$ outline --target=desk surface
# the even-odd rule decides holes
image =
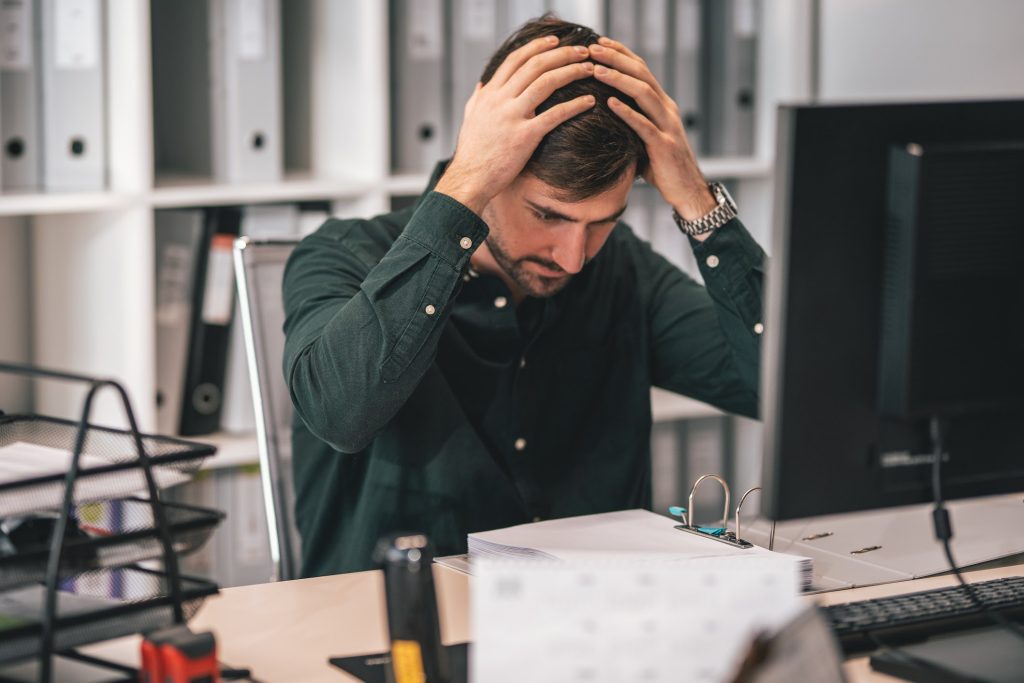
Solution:
[[[219,595],[207,601],[191,624],[197,629],[212,629],[217,635],[221,660],[232,666],[250,668],[257,679],[265,683],[292,681],[335,683],[355,680],[327,663],[328,657],[382,652],[387,646],[387,638],[382,575],[378,571],[226,589]],[[468,604],[470,578],[451,569],[435,566],[441,625],[445,643],[463,642],[469,639]],[[951,576],[943,576],[821,594],[809,598],[827,605],[951,585],[957,581]],[[846,662],[845,669],[850,683],[895,681],[899,680],[872,672],[865,656]],[[88,649],[92,652],[125,660],[137,652],[137,639],[124,639]],[[966,576],[973,581],[1024,574],[1024,565],[970,572]]]

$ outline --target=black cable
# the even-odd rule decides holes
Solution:
[[[1024,627],[1007,619],[993,610],[979,597],[971,584],[966,582],[952,555],[950,541],[953,535],[949,514],[944,505],[941,487],[941,461],[945,449],[944,440],[944,426],[940,417],[934,415],[929,421],[929,431],[934,450],[932,474],[932,486],[935,505],[933,512],[933,521],[936,538],[942,542],[946,558],[953,573],[968,596],[978,609],[995,623],[1021,638],[1024,639]]]

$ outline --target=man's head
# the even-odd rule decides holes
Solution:
[[[536,109],[538,113],[583,95],[594,95],[596,105],[553,129],[539,144],[517,180],[494,197],[483,213],[491,231],[480,259],[491,258],[513,284],[514,294],[545,298],[556,293],[603,247],[623,209],[635,176],[645,170],[648,163],[647,150],[637,134],[606,105],[610,95],[637,109],[636,103],[624,94],[590,77],[578,80],[558,89]],[[523,26],[495,52],[480,79],[486,84],[510,53],[537,38],[553,34],[560,39],[559,46],[596,44],[599,36],[590,29],[546,15]]]

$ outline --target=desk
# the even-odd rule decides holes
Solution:
[[[197,629],[211,629],[217,634],[221,660],[233,666],[250,668],[259,680],[265,683],[301,681],[312,683],[342,683],[353,679],[327,663],[327,657],[381,652],[387,648],[382,574],[376,571],[226,589],[218,596],[208,600],[191,624]],[[435,565],[441,625],[446,644],[468,640],[469,578],[461,573]],[[950,575],[835,592],[808,597],[823,604],[835,604],[951,585],[957,581]],[[866,657],[859,657],[844,664],[850,683],[873,682],[881,683],[899,680],[872,672]],[[88,648],[89,653],[106,655],[128,662],[137,650],[137,639],[126,639]],[[966,573],[971,581],[1024,575],[1024,564]]]

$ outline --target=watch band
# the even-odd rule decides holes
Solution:
[[[708,233],[720,227],[737,216],[737,207],[726,189],[721,183],[713,182],[707,186],[718,203],[712,211],[698,219],[692,221],[688,221],[682,218],[674,208],[672,212],[673,218],[681,231],[692,236]]]

